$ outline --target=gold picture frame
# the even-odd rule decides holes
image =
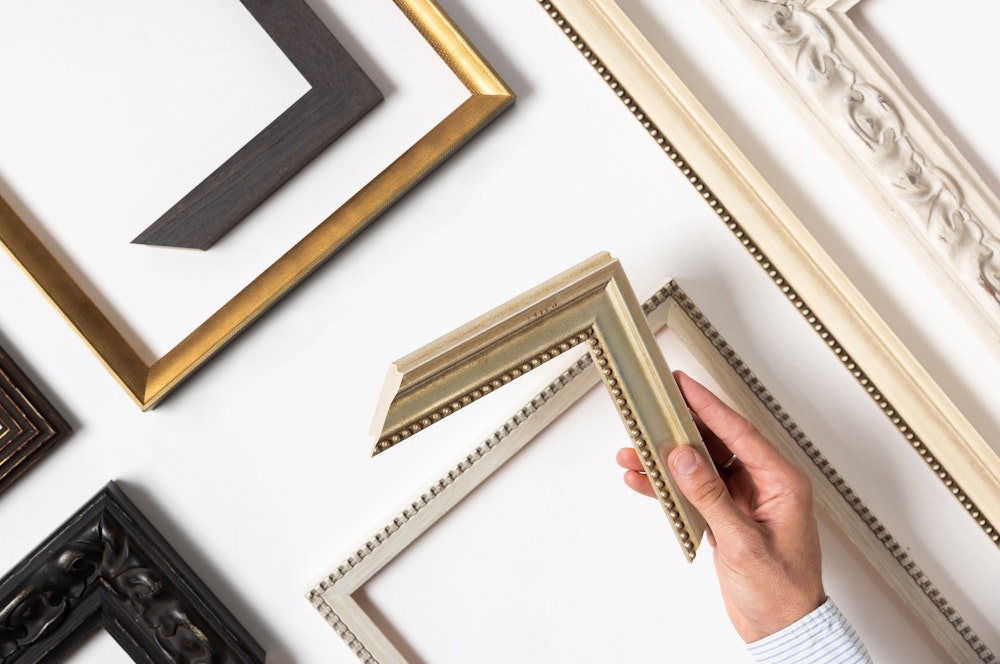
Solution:
[[[6,200],[0,197],[0,244],[54,305],[143,411],[153,407],[358,233],[514,102],[514,94],[434,0],[393,0],[399,8],[469,92],[469,97],[368,183],[163,356],[149,365]]]
[[[850,373],[994,545],[1000,548],[1000,459],[788,207],[613,0],[538,0],[539,4],[699,194]]]
[[[669,329],[753,425],[810,477],[818,507],[842,533],[842,540],[880,577],[954,662],[995,662],[991,651],[914,560],[905,546],[901,545],[791,417],[677,283],[670,280],[641,305],[652,331]],[[405,504],[396,515],[359,546],[307,594],[308,600],[363,663],[405,664],[408,660],[393,641],[394,629],[379,627],[376,610],[369,608],[370,598],[363,599],[365,585],[409,546],[593,388],[603,380],[588,353],[520,408],[500,427],[443,474],[437,482]]]
[[[587,348],[598,368],[639,458],[643,461],[653,491],[670,522],[679,545],[688,561],[694,560],[707,524],[678,490],[666,465],[667,455],[679,445],[692,446],[710,463],[710,456],[644,316],[629,280],[618,260],[603,252],[573,267],[395,362],[389,371],[371,431],[376,440],[372,456],[388,450],[449,415],[500,388],[555,357],[580,347]]]

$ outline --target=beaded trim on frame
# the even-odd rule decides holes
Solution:
[[[632,410],[624,392],[618,384],[618,379],[611,363],[613,359],[612,354],[605,352],[605,345],[597,329],[593,329],[590,341],[592,355],[597,363],[603,381],[615,403],[632,439],[637,453],[640,457],[660,503],[672,526],[688,560],[693,561],[696,555],[694,534],[679,511],[675,503],[676,497],[671,494],[670,487],[663,478],[668,476],[669,470],[662,465],[660,457],[651,451],[646,435]]]
[[[656,126],[603,62],[597,56],[550,0],[537,0],[541,6],[625,105],[734,235],[831,350],[915,450],[992,541],[1000,549],[1000,532],[983,514],[941,462],[936,458],[881,392],[810,307],[774,266],[769,258],[753,241],[714,193],[666,138],[661,128]]]
[[[357,616],[342,615],[332,602],[340,604],[444,514],[496,468],[472,480],[472,484],[457,488],[473,468],[494,456],[508,455],[495,464],[497,469],[512,452],[505,446],[523,446],[546,425],[531,430],[532,417],[541,417],[543,409],[574,388],[577,395],[569,397],[560,408],[565,409],[597,382],[596,374],[587,370],[593,362],[591,355],[586,354],[516,413],[501,427],[399,513],[308,593],[307,598],[364,664],[376,664],[381,661],[372,649],[392,652],[391,644],[372,641],[385,638],[374,624],[356,625]],[[843,509],[854,515],[884,548],[913,584],[912,592],[921,594],[931,603],[983,662],[994,663],[999,661],[899,543],[858,496],[679,286],[672,280],[641,306],[646,317],[673,301],[724,361],[835,490],[845,504]],[[424,523],[417,523],[425,510],[440,505],[440,511]],[[396,543],[393,536],[405,540]],[[520,435],[524,439],[511,442]]]
[[[464,407],[466,407],[502,386],[538,367],[544,363],[591,338],[594,329],[587,329],[574,334],[562,341],[553,345],[546,351],[524,362],[509,368],[491,379],[484,381],[482,385],[455,400],[428,416],[408,423],[389,433],[377,443],[379,451],[385,451],[398,444],[410,436]]]
[[[843,500],[892,555],[901,568],[905,570],[912,580],[933,603],[984,662],[997,662],[995,656],[913,560],[907,551],[880,522],[876,516],[864,503],[805,433],[788,414],[691,300],[674,281],[643,304],[643,311],[647,316],[670,297],[677,302],[733,370],[795,441],[803,452],[836,490]]]
[[[707,460],[709,456],[693,419],[663,357],[620,262],[605,252],[600,252],[395,361],[387,373],[371,429],[376,441],[373,456],[415,434],[451,413],[503,385],[513,369],[525,370],[572,349],[573,343],[590,348],[632,442],[645,467],[648,479],[688,561],[694,561],[705,525],[703,519],[676,490],[665,468],[665,457],[678,445],[690,445]]]
[[[323,596],[331,588],[346,577],[366,559],[425,508],[437,498],[448,493],[451,485],[476,464],[484,460],[512,433],[523,424],[565,386],[594,362],[588,353],[575,363],[516,413],[506,423],[444,475],[438,482],[430,487],[407,506],[383,528],[345,560],[336,570],[321,581],[307,596],[314,606],[364,664],[378,664],[379,660],[368,650],[368,646],[360,639]]]

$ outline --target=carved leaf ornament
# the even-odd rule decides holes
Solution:
[[[234,619],[138,511],[115,484],[111,483],[0,582],[0,664],[57,660],[100,625],[105,628],[136,661],[193,664],[215,664],[264,663],[264,651]]]
[[[891,100],[881,91],[864,80],[860,73],[846,63],[821,17],[800,4],[765,0],[745,0],[743,6],[769,37],[772,52],[785,59],[804,89],[824,112],[850,131],[856,139],[852,147],[875,172],[884,187],[910,208],[914,230],[952,264],[968,288],[1000,307],[1000,241],[970,209],[954,177],[934,164],[908,133],[903,119]]]

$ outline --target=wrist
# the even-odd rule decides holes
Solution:
[[[732,621],[737,632],[744,642],[749,644],[770,636],[792,625],[822,607],[829,600],[821,586],[816,592],[800,593],[780,599],[774,599],[780,595],[776,592],[770,596],[766,606],[761,606],[755,611],[731,614]]]
[[[819,607],[778,632],[747,645],[747,650],[757,664],[784,664],[790,661],[799,661],[807,653],[816,664],[834,663],[871,664],[871,659],[863,643],[854,629],[829,597]]]

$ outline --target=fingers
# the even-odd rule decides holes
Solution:
[[[618,465],[626,470],[623,477],[626,486],[640,494],[649,497],[656,497],[647,477],[644,472],[644,467],[633,448],[621,448],[616,455],[616,461]]]
[[[724,481],[698,452],[689,446],[682,446],[673,450],[667,459],[670,471],[678,488],[692,505],[703,517],[717,540],[723,541],[731,537],[740,537],[751,524],[733,500]]]
[[[738,414],[706,388],[682,372],[678,371],[673,373],[688,406],[697,420],[714,435],[705,437],[714,461],[719,464],[725,463],[733,453],[749,468],[785,467],[789,464],[781,455],[745,418]]]
[[[717,538],[723,540],[740,537],[751,524],[732,498],[725,482],[701,456],[688,446],[682,446],[672,451],[668,458],[668,466],[678,488],[692,505],[707,521],[709,542],[714,548]],[[644,496],[655,497],[655,493],[645,473],[644,467],[633,448],[621,448],[616,455],[617,464],[625,469],[624,482],[632,490]]]
[[[733,453],[700,419],[696,414],[692,413],[693,419],[698,429],[699,433],[709,452],[712,460],[717,466],[721,466],[728,462],[732,457]]]
[[[655,498],[655,494],[652,486],[648,478],[645,474],[631,470],[625,472],[623,479],[626,485],[634,491],[644,496],[651,498]]]
[[[616,463],[621,467],[627,470],[638,471],[643,471],[644,467],[637,454],[634,448],[626,447],[622,447],[616,455]]]

